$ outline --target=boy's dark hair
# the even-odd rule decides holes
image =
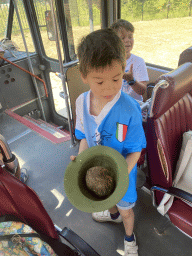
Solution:
[[[95,194],[96,196],[101,197],[105,197],[110,195],[114,189],[115,184],[114,179],[111,174],[109,170],[108,170],[103,167],[99,166],[95,166],[87,170],[85,179],[86,181],[87,188]]]
[[[114,21],[110,27],[116,31],[117,33],[121,27],[122,28],[123,28],[127,30],[128,31],[130,31],[134,33],[134,26],[132,25],[133,24],[127,21],[122,19],[117,19],[119,20]]]
[[[107,66],[112,64],[112,61],[117,60],[122,66],[123,71],[124,71],[126,63],[126,59],[125,50],[123,43],[119,37],[117,36],[116,32],[109,28],[105,29],[101,29],[93,32],[89,34],[85,37],[83,37],[78,47],[78,53],[79,65],[80,71],[84,77],[86,77],[90,69],[94,69],[103,68]]]

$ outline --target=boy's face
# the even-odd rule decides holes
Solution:
[[[122,40],[125,46],[127,60],[131,55],[131,51],[133,48],[134,43],[133,32],[129,31],[124,28],[120,28],[117,33],[118,35]]]
[[[114,60],[110,66],[107,66],[103,68],[102,67],[98,69],[93,69],[89,71],[86,77],[82,77],[83,82],[89,85],[92,92],[95,98],[96,98],[102,103],[107,103],[113,100],[113,99],[117,94],[121,88],[122,84],[122,79],[124,72],[122,68],[122,66],[119,62]]]

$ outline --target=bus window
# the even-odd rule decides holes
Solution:
[[[122,1],[121,10],[121,18],[130,21],[135,27],[134,37],[135,41],[132,53],[144,58],[145,62],[175,69],[178,65],[179,56],[183,50],[191,46],[191,37],[192,33],[191,26],[192,18],[190,14],[190,1],[186,0],[180,1],[171,1],[170,5],[166,4],[170,1],[161,0],[157,1]]]
[[[72,60],[76,59],[76,55],[78,43],[79,43],[81,38],[86,35],[93,31],[101,28],[100,13],[100,4],[101,4],[100,0],[93,0],[95,1],[85,0],[78,1],[76,0],[63,0],[67,30],[68,43],[69,53]],[[50,8],[49,4],[46,4],[45,17],[46,21],[47,31],[45,31],[41,28],[41,32],[44,44],[44,46],[47,56],[57,59],[57,54],[54,30],[54,26]],[[51,72],[50,77],[52,88],[54,102],[55,106],[55,110],[62,116],[67,117],[66,107],[63,98],[59,97],[59,92],[63,91],[62,86],[61,79],[56,76],[55,73]]]
[[[51,13],[51,10],[50,1],[43,0],[41,1],[36,1],[38,0],[34,1],[34,5],[36,12],[39,28],[41,35],[45,51],[45,54],[49,57],[54,59],[58,59],[56,45],[55,39],[55,35],[53,33],[51,36],[50,32],[51,34],[50,27],[54,32],[55,30],[53,26],[53,21]],[[63,48],[61,46],[62,57],[64,58],[63,52]]]
[[[61,96],[60,98],[60,94],[63,90],[62,82],[61,80],[54,72],[50,72],[50,77],[52,89],[53,96],[55,108],[56,112],[61,115],[67,118],[68,117],[65,102],[64,100]]]
[[[11,18],[10,6],[10,2],[9,0],[7,1],[1,1],[0,6],[0,18],[1,22],[0,31],[0,39],[4,41],[6,41],[2,39],[5,39],[8,35],[9,39],[8,37],[9,41],[11,39],[17,50],[20,51],[25,52],[26,50],[24,46],[23,40],[17,16],[15,11],[14,10],[14,14]],[[17,6],[24,34],[26,40],[27,46],[29,52],[35,52],[34,46],[29,27],[24,8],[23,4],[24,3],[20,0],[17,1]],[[12,26],[8,23],[13,19]],[[11,28],[11,32],[9,36],[8,33],[9,35],[8,29],[10,29]],[[18,55],[20,53],[17,53],[17,57]]]
[[[101,28],[100,13],[100,0],[96,0],[92,1],[88,0],[80,0],[82,1],[74,0],[63,0],[64,11],[65,15],[66,28],[67,32],[68,45],[70,57],[73,61],[76,57],[77,46],[81,38],[91,32],[100,28]],[[45,50],[47,56],[52,58],[57,59],[57,53],[55,39],[54,24],[51,12],[51,7],[48,1],[45,0],[40,2],[42,3],[39,6],[38,2],[34,2],[35,6],[42,38]]]
[[[69,6],[71,14],[72,27],[73,35],[74,40],[75,50],[77,50],[77,46],[83,36],[85,36],[91,32],[97,30],[101,28],[101,20],[100,16],[101,6],[101,0],[69,0]]]

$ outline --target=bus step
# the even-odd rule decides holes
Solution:
[[[65,131],[61,130],[54,125],[53,127],[53,125],[46,122],[41,119],[35,119],[27,115],[23,116],[23,117],[27,122],[26,126],[27,124],[30,124],[30,128],[35,131],[39,133],[43,136],[55,143],[57,143],[65,141],[70,140],[70,135],[68,131]]]

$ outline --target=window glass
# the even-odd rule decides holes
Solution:
[[[63,0],[67,30],[68,43],[69,51],[71,59],[76,59],[75,55],[78,43],[83,36],[86,35],[92,31],[101,28],[100,19],[100,0]],[[37,1],[39,0],[34,0],[34,3],[38,20],[40,30],[45,50],[47,56],[53,58],[58,59],[54,31],[54,27],[52,19],[50,2],[46,0]],[[62,52],[63,57],[63,51],[60,39],[60,44]]]
[[[101,28],[100,15],[100,0],[63,0],[64,9],[67,28],[68,45],[69,49],[70,56],[72,60],[76,58],[77,45],[82,37],[97,29]],[[45,0],[37,1],[39,0],[34,0],[34,3],[41,35],[46,55],[51,58],[58,59],[56,46],[55,35],[50,2]],[[56,111],[61,115],[66,116],[66,112],[65,101],[58,95],[62,90],[62,86],[61,81],[54,73],[50,73],[50,77],[52,86],[53,95],[55,106]],[[60,46],[62,53],[62,57],[64,57],[63,52],[63,48],[60,39]]]
[[[9,5],[9,1],[8,3],[4,3],[4,1],[0,1],[0,18],[1,22],[0,31],[0,39],[4,38],[6,33],[7,22],[8,18]]]
[[[35,51],[34,46],[29,27],[24,8],[23,3],[21,0],[17,0],[17,6],[21,23],[25,38],[27,46],[29,52],[33,52]],[[2,40],[6,37],[6,33],[8,24],[8,17],[9,11],[10,1],[5,1],[1,0],[0,3],[0,18],[1,22],[0,31],[0,40]],[[17,46],[18,51],[26,51],[24,45],[17,16],[15,10],[14,12],[13,21],[11,39],[15,46]]]
[[[61,115],[67,118],[68,117],[67,112],[65,101],[61,96],[60,98],[60,93],[63,92],[63,88],[61,79],[54,73],[52,72],[50,72],[50,77],[52,89],[54,102],[56,112]]]
[[[191,13],[192,1],[184,0],[181,1],[177,0],[167,1],[169,0],[160,0],[152,1],[154,0],[144,1],[129,0],[125,1],[122,1],[121,12],[121,18],[129,21],[135,26],[134,39],[134,45],[132,53],[142,57],[146,62],[170,68],[177,68],[179,57],[182,51],[191,46],[192,33],[192,29],[191,25],[192,21]]]
[[[101,4],[101,0],[69,0],[69,6],[71,15],[71,19],[73,36],[74,43],[75,47],[75,51],[77,51],[77,47],[80,40],[83,36],[85,36],[91,32],[95,30],[97,30],[101,28],[101,20],[100,16]],[[67,17],[68,15],[67,8],[65,11]]]
[[[40,0],[34,0],[34,4],[36,12],[39,28],[41,35],[46,55],[51,58],[58,59],[56,44],[54,32],[55,31],[54,26],[53,20],[51,12],[51,8],[50,1],[44,0],[38,1]],[[62,55],[62,58],[64,58],[62,45],[61,44],[61,39],[60,41],[60,47]]]
[[[100,0],[64,0],[64,5],[65,15],[67,27],[68,43],[70,55],[71,59],[76,59],[75,55],[77,52],[77,47],[79,42],[82,37],[88,34],[93,31],[101,28],[100,13]],[[53,95],[55,106],[56,111],[61,115],[67,117],[66,107],[64,99],[59,96],[59,92],[63,91],[62,86],[61,80],[54,74],[50,74],[51,83],[52,85]],[[92,5],[90,4],[92,1]]]

